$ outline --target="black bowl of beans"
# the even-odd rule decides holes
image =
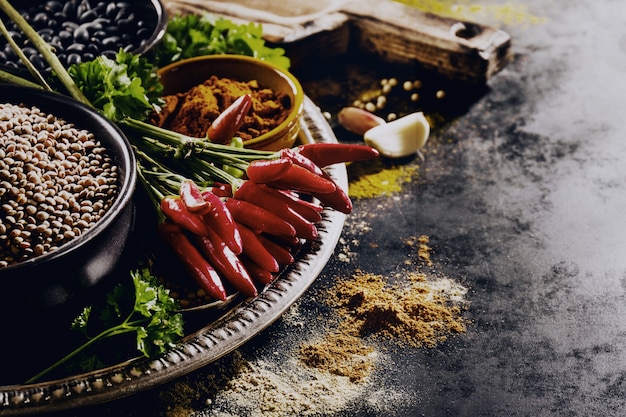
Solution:
[[[120,49],[139,54],[149,51],[164,35],[167,24],[167,15],[160,0],[132,0],[108,2],[99,0],[26,0],[14,3],[14,7],[46,42],[50,45],[61,62],[66,67],[79,62],[90,61],[101,54],[113,58],[116,52]],[[38,70],[45,74],[49,73],[49,67],[28,39],[11,20],[3,19],[12,38]],[[15,52],[4,37],[0,36],[0,62],[5,70],[16,73],[25,72],[25,68]]]
[[[125,136],[117,126],[91,108],[60,94],[17,86],[0,84],[0,312],[18,314],[22,317],[56,309],[78,299],[106,281],[121,263],[134,225],[134,209],[133,196],[136,183],[136,170],[134,154]]]

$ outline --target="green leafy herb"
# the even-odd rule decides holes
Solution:
[[[126,52],[120,49],[116,54],[115,60],[102,55],[91,61],[72,65],[68,68],[68,72],[78,87],[94,107],[102,111],[105,116],[111,120],[117,122],[129,117],[144,120],[154,109],[154,105],[162,104],[162,95],[163,87],[159,80],[154,65],[142,56]]]
[[[201,15],[189,14],[184,16],[176,15],[169,19],[166,32],[161,42],[157,45],[152,53],[156,65],[161,67],[180,60],[196,56],[216,54],[236,54],[250,56],[271,62],[280,67],[287,70],[290,66],[290,59],[284,55],[285,51],[281,48],[267,46],[262,36],[262,24],[247,23],[237,24],[228,19],[207,14]]]
[[[86,342],[52,365],[28,380],[27,383],[32,383],[82,353],[91,346],[106,339],[125,334],[135,334],[137,350],[147,357],[153,357],[170,349],[183,335],[183,321],[182,316],[178,311],[178,304],[170,295],[168,290],[163,287],[150,273],[147,269],[131,272],[133,289],[120,283],[107,295],[105,304],[98,316],[99,322],[95,323],[94,310],[92,306],[85,307],[72,323],[72,328],[83,333],[87,340]],[[82,366],[100,367],[101,363],[94,358],[82,359]],[[90,335],[90,325],[101,330],[95,335]]]

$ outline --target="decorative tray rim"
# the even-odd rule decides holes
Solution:
[[[332,255],[341,235],[346,215],[337,211],[325,208],[318,226],[319,238],[312,242],[306,242],[293,263],[255,297],[237,304],[221,317],[188,335],[173,349],[154,359],[136,358],[105,368],[56,380],[27,385],[14,385],[0,386],[0,415],[23,415],[63,410],[102,403],[128,396],[173,380],[209,364],[237,349],[277,320],[308,288],[321,272]],[[337,142],[335,135],[319,108],[306,96],[300,134],[302,142]],[[328,173],[338,185],[347,189],[348,182],[345,164],[336,164],[327,168]]]

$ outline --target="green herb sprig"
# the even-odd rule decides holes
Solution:
[[[106,297],[106,303],[98,315],[91,306],[85,307],[72,323],[71,328],[79,331],[86,337],[87,341],[50,366],[29,379],[26,383],[33,383],[49,373],[63,365],[93,345],[107,339],[125,334],[134,333],[136,338],[136,348],[147,357],[153,357],[170,349],[183,335],[183,321],[182,316],[178,311],[179,307],[177,301],[170,296],[169,290],[165,289],[146,268],[131,272],[133,288],[119,283]],[[93,336],[89,335],[92,327],[103,329]],[[98,320],[97,324],[92,322]]]
[[[267,46],[263,36],[262,24],[248,23],[237,24],[228,19],[207,14],[200,15],[193,14],[173,16],[169,19],[167,29],[161,42],[157,44],[151,53],[153,62],[159,67],[187,58],[204,55],[219,54],[234,54],[250,56],[273,63],[287,71],[290,66],[290,59],[286,56],[283,48]]]

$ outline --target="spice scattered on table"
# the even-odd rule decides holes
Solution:
[[[341,326],[338,330],[327,334],[320,340],[302,346],[299,352],[299,357],[302,362],[308,366],[340,376],[348,377],[351,382],[358,382],[363,380],[372,372],[373,366],[373,361],[370,355],[375,351],[372,347],[367,345],[358,337],[345,329]]]
[[[369,161],[365,164],[355,163],[348,165],[349,186],[348,191],[349,196],[356,199],[365,198],[371,198],[390,195],[401,192],[405,185],[417,179],[419,165],[386,165],[381,161]]]
[[[443,342],[452,334],[466,332],[466,320],[463,316],[463,303],[459,302],[467,291],[464,287],[446,277],[431,277],[417,271],[407,271],[403,273],[402,282],[392,286],[384,276],[358,271],[351,279],[340,282],[328,291],[330,304],[337,307],[344,321],[340,328],[360,337],[384,337],[412,347],[434,347]]]

